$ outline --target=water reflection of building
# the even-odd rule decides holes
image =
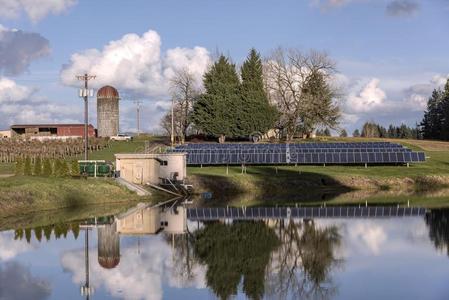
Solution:
[[[156,234],[161,231],[174,234],[178,234],[185,233],[187,228],[186,221],[186,210],[183,206],[164,209],[160,207],[148,207],[132,210],[116,218],[117,230],[118,234],[131,235],[152,234]]]
[[[119,264],[120,260],[120,239],[119,235],[117,231],[117,223],[114,222],[113,224],[109,224],[98,227],[98,262],[103,268],[110,269],[115,268]]]

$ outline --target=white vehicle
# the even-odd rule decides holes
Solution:
[[[119,134],[115,136],[111,136],[110,139],[110,140],[115,141],[130,141],[134,138],[132,136],[124,134]]]

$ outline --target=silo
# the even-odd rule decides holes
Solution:
[[[98,137],[107,137],[114,136],[118,135],[119,131],[119,93],[114,87],[110,86],[104,86],[98,90],[97,95],[97,121]]]

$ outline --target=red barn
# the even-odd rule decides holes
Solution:
[[[84,124],[29,124],[25,125],[11,125],[11,136],[14,137],[20,136],[27,137],[83,137],[84,133]],[[88,133],[89,137],[96,137],[96,130],[92,125],[88,125]]]

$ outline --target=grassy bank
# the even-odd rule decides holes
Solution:
[[[374,204],[396,203],[401,204],[409,204],[431,207],[449,207],[449,142],[437,142],[406,140],[389,140],[426,153],[427,159],[425,163],[413,164],[409,167],[403,166],[359,166],[324,166],[320,165],[308,166],[247,166],[247,174],[241,174],[241,167],[228,167],[224,166],[212,167],[188,167],[189,178],[194,185],[198,194],[205,192],[212,192],[214,196],[211,201],[199,201],[211,205],[275,205],[279,204],[290,205],[298,203],[311,205],[334,204],[358,204],[368,202]],[[328,138],[327,141],[373,141],[376,139],[356,139],[350,138],[344,139]]]
[[[0,180],[0,216],[4,217],[8,215],[33,213],[31,212],[59,209],[73,209],[90,205],[102,205],[124,203],[134,203],[153,200],[157,200],[157,197],[145,198],[140,197],[133,193],[118,185],[111,179],[82,179],[31,177],[22,176],[5,178]]]

